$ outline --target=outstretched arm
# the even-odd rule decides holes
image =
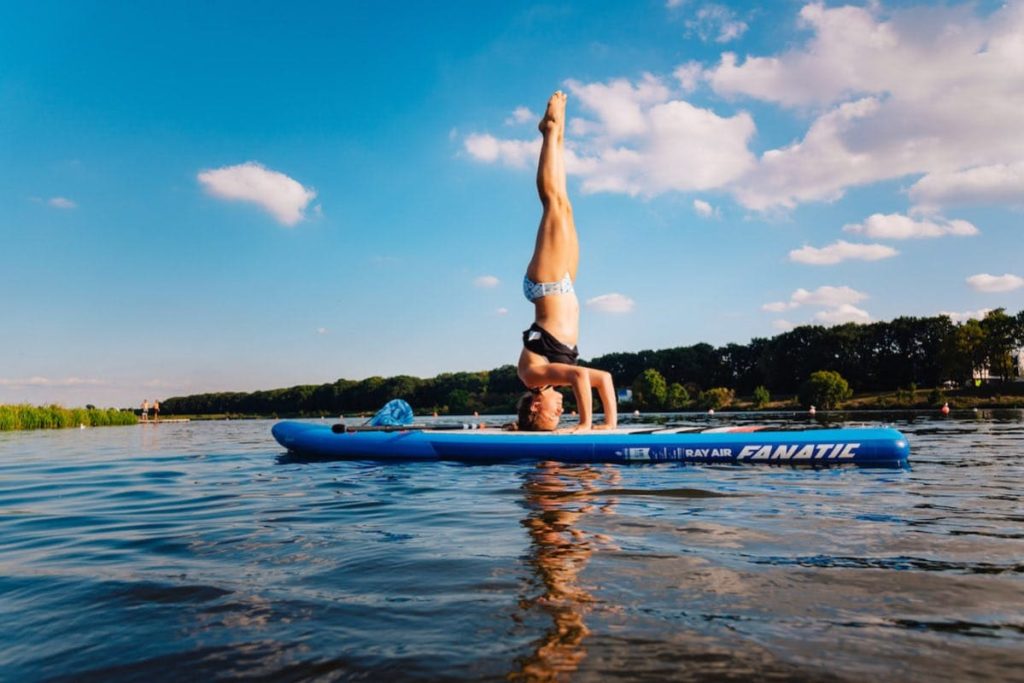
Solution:
[[[596,427],[598,429],[615,429],[617,426],[617,396],[615,391],[613,379],[610,373],[601,370],[589,369],[590,379],[592,385],[597,389],[604,411],[605,419],[604,424]]]
[[[573,431],[584,431],[593,428],[593,406],[592,389],[596,389],[604,409],[605,421],[596,429],[615,429],[617,425],[617,398],[611,374],[605,371],[559,363],[550,363],[542,365],[528,366],[521,373],[522,379],[531,386],[541,386],[547,384],[558,386],[571,386],[575,396],[579,414],[579,424]]]
[[[562,363],[548,363],[539,365],[532,365],[520,370],[520,376],[528,386],[541,386],[548,384],[555,386],[572,386],[576,401],[579,415],[579,425],[573,428],[573,431],[585,431],[592,428],[592,372],[599,372],[590,369]]]

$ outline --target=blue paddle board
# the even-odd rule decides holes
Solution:
[[[909,445],[905,436],[893,428],[851,428],[780,431],[754,427],[722,428],[697,432],[671,428],[623,429],[570,434],[543,432],[510,432],[497,429],[477,429],[464,431],[420,429],[393,431],[356,431],[336,434],[327,424],[285,421],[273,425],[272,433],[277,442],[299,457],[309,459],[434,460],[470,462],[515,462],[549,460],[571,463],[649,463],[673,461],[703,463],[758,463],[820,466],[842,464],[878,467],[903,467],[908,461]]]

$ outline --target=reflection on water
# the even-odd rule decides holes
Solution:
[[[598,544],[610,547],[612,539],[608,536],[588,535],[576,526],[581,516],[592,513],[613,514],[615,503],[613,498],[596,508],[591,502],[591,494],[598,484],[615,485],[621,480],[617,467],[568,466],[553,462],[542,462],[526,474],[523,490],[529,514],[522,522],[531,537],[530,561],[540,581],[540,594],[520,600],[522,610],[541,609],[551,617],[552,625],[538,641],[533,652],[520,663],[520,667],[509,678],[544,681],[557,680],[560,675],[574,672],[587,654],[583,642],[589,632],[585,623],[585,615],[594,598],[580,583],[579,576]]]
[[[943,419],[933,415],[886,416],[907,434],[912,446],[910,470],[808,469],[714,465],[567,466],[558,464],[469,466],[447,463],[289,462],[269,437],[270,422],[197,423],[0,435],[0,680],[169,681],[242,677],[266,680],[650,680],[909,681],[1022,680],[1024,648],[1024,418],[1005,412]],[[728,416],[729,421],[785,422],[763,416]]]

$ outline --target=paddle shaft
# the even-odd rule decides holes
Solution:
[[[387,425],[375,426],[365,425],[351,426],[339,423],[331,426],[333,433],[366,432],[387,432],[431,430],[469,430],[482,429],[488,426],[483,424],[469,423],[425,424],[420,423],[403,425]]]

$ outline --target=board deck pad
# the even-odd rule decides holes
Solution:
[[[864,427],[785,430],[747,426],[696,431],[692,428],[654,427],[587,432],[579,434],[542,432],[512,432],[495,429],[450,430],[412,429],[406,431],[333,433],[329,424],[292,421],[282,421],[272,426],[273,437],[293,454],[305,459],[412,460],[442,460],[468,462],[521,462],[551,460],[569,463],[645,463],[666,462],[723,463],[754,463],[822,466],[845,464],[879,467],[904,467],[908,462],[909,444],[903,433],[889,427]]]

